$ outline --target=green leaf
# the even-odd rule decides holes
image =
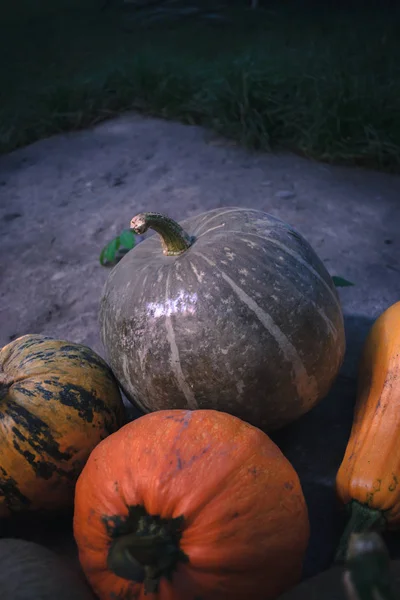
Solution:
[[[332,279],[336,287],[345,287],[354,286],[355,284],[339,276],[332,276]]]
[[[102,250],[100,256],[100,262],[102,266],[107,266],[107,264],[115,262],[116,254],[120,246],[120,240],[119,236],[118,236],[106,245]]]
[[[101,265],[104,266],[105,266],[104,254],[105,254],[106,247],[104,247],[101,252],[100,255],[99,260]]]
[[[136,243],[135,234],[131,231],[127,229],[123,230],[119,237],[122,246],[130,250],[134,247]]]

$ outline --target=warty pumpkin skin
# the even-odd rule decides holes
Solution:
[[[299,581],[309,536],[308,513],[298,477],[292,466],[269,437],[260,430],[226,413],[210,410],[187,411],[179,409],[150,413],[128,424],[98,445],[91,454],[76,484],[74,516],[74,532],[81,564],[88,580],[101,600],[148,598],[155,600],[247,600],[253,596],[272,599]]]
[[[349,512],[349,522],[338,550],[337,559],[341,559],[345,551],[348,538],[351,532],[372,529],[400,529],[400,320],[400,301],[387,309],[374,323],[365,342],[359,368],[357,397],[352,428],[344,457],[337,474],[336,481],[337,494]]]
[[[0,600],[95,600],[94,596],[85,581],[77,573],[67,566],[61,558],[47,548],[36,543],[20,539],[5,539],[0,539]]]
[[[118,386],[110,368],[97,354],[88,347],[39,335],[24,335],[0,349],[0,517],[7,517],[13,512],[36,510],[59,510],[72,508],[75,482],[91,451],[102,439],[119,428],[124,422],[124,409]]]
[[[233,414],[267,431],[279,428],[305,413],[327,394],[337,374],[344,356],[345,340],[342,311],[334,284],[323,264],[306,240],[286,223],[261,211],[237,208],[221,208],[186,220],[180,225],[158,213],[144,213],[132,219],[131,229],[142,235],[149,227],[161,235],[149,237],[124,256],[111,272],[103,292],[100,313],[101,335],[109,363],[127,397],[145,412],[169,408],[216,409]]]

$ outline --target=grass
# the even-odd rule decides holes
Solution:
[[[307,3],[283,1],[257,12],[235,7],[225,11],[228,22],[220,25],[187,19],[167,24],[140,24],[119,10],[101,11],[96,1],[55,3],[14,0],[0,22],[0,51],[3,58],[0,65],[0,152],[7,152],[52,134],[83,128],[127,110],[136,109],[149,114],[208,126],[248,147],[263,150],[286,149],[327,162],[361,165],[400,173],[400,11],[367,7],[328,10],[307,8]]]

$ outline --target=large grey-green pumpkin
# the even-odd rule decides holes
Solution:
[[[110,274],[103,292],[100,311],[101,334],[111,368],[128,398],[146,412],[170,408],[211,408],[228,412],[268,431],[283,426],[305,413],[328,393],[344,357],[345,341],[342,311],[334,284],[323,264],[307,241],[287,223],[261,211],[237,208],[219,208],[183,221],[180,225],[158,213],[144,213],[131,220],[131,230],[143,234],[150,228],[160,233],[149,237],[122,258]]]

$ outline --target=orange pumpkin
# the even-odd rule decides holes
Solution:
[[[371,329],[364,346],[359,371],[357,398],[352,429],[344,457],[337,474],[336,487],[339,498],[345,504],[349,514],[349,522],[341,542],[337,556],[338,560],[343,558],[350,534],[354,531],[366,531],[370,529],[400,529],[400,320],[400,301],[386,309],[376,321]]]
[[[170,600],[248,600],[252,595],[261,596],[266,600],[274,598],[298,582],[309,535],[308,514],[298,476],[289,462],[266,434],[236,417],[213,410],[188,411],[175,409],[150,413],[130,423],[103,441],[94,449],[77,482],[75,498],[74,531],[82,567],[95,592],[101,600],[144,598],[146,592],[151,599]]]
[[[75,482],[91,451],[103,438],[117,430],[124,423],[124,407],[117,383],[108,365],[91,349],[83,345],[54,339],[41,335],[24,335],[0,349],[0,518],[9,516],[15,512],[38,510],[58,510],[71,509],[73,504]]]

